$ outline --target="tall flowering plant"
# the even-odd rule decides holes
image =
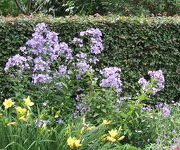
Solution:
[[[88,87],[88,81],[86,84],[86,77],[89,72],[94,72],[94,66],[99,62],[98,55],[103,51],[102,36],[102,32],[98,29],[91,28],[85,31],[80,32],[80,36],[73,38],[69,45],[65,42],[61,42],[60,38],[56,32],[50,31],[45,23],[37,24],[32,35],[32,39],[28,40],[25,45],[19,48],[19,54],[12,56],[7,62],[4,71],[10,74],[14,78],[21,79],[26,82],[24,85],[28,82],[31,82],[31,87],[37,92],[37,96],[39,99],[43,98],[43,101],[49,100],[56,97],[56,103],[63,106],[68,105],[72,106],[76,100],[73,100],[78,94],[79,91],[85,91],[86,87]],[[18,86],[17,91],[21,90]],[[23,85],[21,81],[19,85]],[[69,104],[65,104],[68,100]],[[23,86],[22,89],[26,89]],[[89,49],[89,51],[86,50]]]

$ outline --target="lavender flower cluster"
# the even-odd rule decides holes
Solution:
[[[150,75],[151,79],[155,80],[154,82],[155,86],[148,86],[150,85],[150,81],[148,81],[144,78],[140,78],[138,82],[142,87],[142,88],[144,91],[151,90],[152,90],[153,93],[152,94],[154,95],[158,92],[162,90],[164,87],[164,83],[165,81],[164,76],[162,70],[157,70],[159,71],[148,71],[148,75]]]
[[[102,37],[101,39],[102,35],[102,32],[98,29],[91,28],[85,31],[80,32],[80,36],[82,37],[86,36],[90,36],[91,38],[90,37],[91,43],[91,47],[90,45],[91,53],[92,53],[96,55],[101,53],[102,52],[104,48],[102,42]]]
[[[79,74],[77,75],[77,79],[81,79],[81,75],[87,72],[87,70],[92,70],[92,68],[90,64],[98,64],[96,63],[100,60],[95,56],[92,55],[96,54],[94,55],[100,54],[103,50],[102,38],[102,32],[98,29],[91,28],[85,31],[80,32],[80,35],[82,38],[77,38],[76,36],[73,40],[74,43],[78,43],[80,48],[81,47],[83,46],[83,40],[82,40],[83,37],[88,36],[90,37],[91,44],[90,45],[91,54],[81,52],[77,54],[75,58],[79,61],[78,62],[77,61],[76,66],[78,70]]]
[[[5,69],[4,67],[5,72],[9,72],[7,71],[12,67],[18,67],[19,68],[17,72],[20,74],[24,71],[23,70],[31,68],[30,67],[28,63],[27,64],[28,59],[25,57],[21,56],[18,54],[14,56],[10,58],[9,58],[8,62],[6,64]]]
[[[80,52],[77,55],[73,56],[73,52],[67,43],[63,42],[59,42],[58,33],[48,30],[46,23],[40,23],[36,25],[36,26],[32,35],[32,39],[27,41],[25,46],[20,47],[20,51],[24,56],[16,55],[9,59],[6,64],[5,71],[8,72],[10,68],[15,67],[13,66],[18,66],[19,68],[18,72],[22,74],[25,69],[29,69],[32,73],[31,77],[33,83],[45,83],[54,78],[55,77],[69,77],[68,74],[69,73],[68,69],[75,70],[71,68],[71,63],[76,64],[72,67],[75,67],[80,74],[76,76],[80,76],[87,72],[87,70],[92,69],[90,64],[95,64],[99,61],[97,57],[92,54],[99,54],[103,51],[102,38],[102,34],[100,30],[91,28],[85,31],[80,32],[80,35],[82,38],[75,37],[72,42],[77,43],[80,48],[84,46],[82,37],[86,36],[90,37],[91,41],[91,54]],[[52,70],[53,63],[59,61],[65,60],[63,65],[61,65],[54,70]],[[65,64],[69,64],[68,68]]]
[[[102,87],[110,87],[115,88],[116,92],[119,93],[122,91],[122,82],[120,78],[121,69],[116,67],[108,67],[110,68],[105,68],[101,71],[100,72],[104,77],[106,79],[102,79],[100,85]]]
[[[163,117],[169,117],[171,113],[171,109],[170,109],[168,104],[164,103],[166,104],[159,103],[161,104],[156,105],[157,108],[160,108],[163,114]]]
[[[24,56],[16,55],[9,59],[7,63],[6,64],[5,71],[8,72],[11,67],[17,66],[21,69],[18,71],[22,74],[25,69],[31,69],[32,73],[32,82],[35,83],[44,83],[52,79],[52,73],[51,66],[54,61],[57,61],[58,57],[62,56],[64,55],[67,60],[72,59],[72,51],[65,42],[63,42],[59,43],[58,38],[58,34],[47,29],[47,25],[43,23],[39,23],[41,24],[37,24],[34,30],[35,31],[32,35],[32,39],[31,39],[27,41],[25,46],[19,48],[23,55]],[[60,73],[61,75],[61,70]]]

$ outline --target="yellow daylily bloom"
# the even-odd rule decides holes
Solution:
[[[9,126],[14,126],[18,123],[14,122],[10,122],[6,125]]]
[[[107,125],[111,123],[111,121],[105,120],[103,120],[102,124],[105,125]]]
[[[107,136],[106,139],[107,141],[114,142],[116,141],[116,139],[110,136]]]
[[[113,130],[113,129],[110,131],[108,131],[109,135],[113,138],[115,138],[118,134],[118,130]]]
[[[76,139],[74,142],[75,147],[77,148],[82,146],[83,145],[79,143],[82,141]]]
[[[20,107],[16,107],[16,109],[17,113],[24,114],[28,111],[26,110],[28,109]]]
[[[83,145],[81,143],[80,145],[80,140],[79,140],[74,137],[72,138],[73,137],[69,137],[67,140],[67,145],[71,148],[77,148],[81,146]]]
[[[4,100],[3,104],[5,108],[6,109],[7,109],[13,106],[15,102],[14,102],[10,99],[5,99],[5,102]]]
[[[74,138],[70,137],[67,139],[67,143],[70,148],[74,148]]]
[[[126,136],[120,136],[122,137],[118,138],[119,141],[123,140],[125,137]]]
[[[24,116],[20,116],[22,117],[19,117],[19,120],[25,121],[29,120]]]
[[[34,104],[30,99],[29,95],[25,100],[24,98],[24,101],[25,105],[29,107],[29,106],[33,106]]]
[[[118,137],[120,136],[118,135],[120,130],[122,130],[120,126],[119,130],[115,129],[113,129],[107,132],[110,134],[106,135],[105,136],[103,139],[111,142],[114,142],[118,140],[119,141],[123,140],[125,137],[125,136]]]

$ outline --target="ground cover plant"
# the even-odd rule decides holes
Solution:
[[[148,76],[140,78],[137,82],[139,85],[139,89],[135,89],[136,94],[122,95],[123,91],[122,72],[120,68],[113,66],[105,66],[101,69],[98,68],[99,56],[104,51],[103,34],[98,28],[91,28],[80,32],[76,37],[72,37],[72,41],[69,43],[63,42],[56,32],[50,31],[45,23],[37,24],[31,39],[26,42],[23,46],[19,48],[19,53],[9,58],[5,66],[4,70],[15,85],[14,88],[15,96],[4,100],[0,110],[0,127],[1,137],[0,149],[58,149],[62,150],[71,149],[97,149],[101,150],[114,149],[130,150],[143,149],[178,149],[179,137],[179,125],[178,127],[179,120],[178,116],[179,112],[179,104],[169,105],[160,102],[157,106],[147,105],[147,102],[151,101],[152,97],[162,91],[165,86],[165,78],[162,70],[156,70],[148,71]]]

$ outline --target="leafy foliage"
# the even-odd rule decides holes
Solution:
[[[16,6],[13,0],[1,0],[0,7],[0,15],[4,15],[4,16],[12,14],[15,15],[16,15],[20,12],[16,9]]]
[[[152,15],[166,15],[171,16],[180,13],[180,4],[178,0],[159,0],[158,3],[154,0],[120,0],[60,0],[7,0],[1,0],[1,2],[0,6],[1,10],[0,13],[5,16],[9,14],[12,15],[17,15],[22,13],[24,14],[28,14],[43,13],[47,15],[60,16],[77,14],[78,15],[93,15],[97,13],[101,14],[102,15],[106,15],[110,13],[123,15],[130,16],[128,15],[138,16],[143,15],[147,16]]]

